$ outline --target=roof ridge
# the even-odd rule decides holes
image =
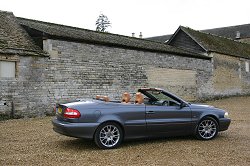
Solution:
[[[100,32],[92,30],[76,27],[60,24],[48,22],[37,20],[24,18],[20,17],[15,17],[20,20],[24,20],[38,23],[52,25],[53,27],[53,25],[62,27],[69,28],[76,30],[80,30],[81,32],[81,30],[94,33],[99,34],[105,35],[109,35],[113,36],[126,38],[132,40],[138,41],[142,41],[150,43],[155,43],[159,44],[163,46],[169,47],[173,47],[171,46],[170,46],[158,41],[153,41],[146,38],[139,38],[128,36],[117,34],[110,33],[104,32]],[[180,49],[175,47],[174,47],[176,49]],[[21,22],[20,24],[22,24]]]
[[[246,24],[241,24],[237,25],[227,26],[220,27],[207,29],[201,30],[203,31],[214,30],[221,29],[230,28],[244,26],[248,26],[246,25],[250,26],[250,23]]]
[[[44,23],[53,25],[62,26],[66,27],[71,28],[82,30],[90,31],[94,31],[95,30],[84,29],[86,28],[81,28],[73,26],[71,26],[63,24],[55,23],[44,21],[39,20],[31,19],[20,17],[15,17],[18,19],[24,20],[31,21],[39,23]]]
[[[0,10],[0,13],[11,14],[15,15],[12,13],[14,12]]]
[[[206,47],[208,51],[212,51],[220,53],[227,54],[233,56],[248,58],[250,58],[250,44],[245,43],[236,41],[232,39],[224,37],[209,33],[196,30],[193,29],[188,27],[180,26],[181,29],[186,33],[191,36],[205,47]]]
[[[246,44],[250,46],[249,44],[239,41],[234,40],[230,38],[224,37],[226,36],[221,36],[207,32],[205,32],[202,30],[195,30],[189,27],[180,26],[186,28],[187,28],[194,31],[208,35],[209,35],[221,38],[229,40],[235,42],[240,42],[238,43]]]
[[[171,34],[165,34],[167,35],[162,35],[149,37],[148,37],[144,39],[151,38],[160,37],[164,36],[173,35]]]
[[[179,48],[167,45],[161,42],[152,41],[144,38],[138,38],[116,34],[111,33],[99,32],[91,30],[75,27],[53,23],[36,20],[33,20],[25,18],[18,17],[17,20],[20,25],[29,27],[37,30],[46,33],[52,37],[55,37],[55,39],[61,39],[63,38],[67,40],[71,40],[79,42],[80,41],[89,42],[99,44],[103,44],[111,46],[116,46],[129,48],[136,49],[141,49],[151,51],[163,52],[174,53],[183,56],[194,57],[199,58],[208,59],[208,57],[198,54],[194,54],[186,50],[180,49]]]
[[[2,49],[7,51],[10,53],[15,53],[12,51],[22,50],[23,52],[27,51],[32,52],[38,52],[41,54],[45,54],[41,48],[35,44],[33,40],[31,38],[23,28],[18,22],[15,16],[12,12],[4,11],[0,11],[0,26],[2,30],[1,39],[1,43],[0,49]]]
[[[101,32],[93,30],[82,28],[77,27],[63,24],[55,23],[54,23],[43,21],[33,19],[29,19],[21,17],[15,17],[18,19],[29,21],[33,21],[39,23],[44,23],[46,24],[58,26],[70,28],[78,30],[82,30],[95,33],[99,34],[110,35],[116,36],[130,38],[130,39],[143,40],[147,40],[144,38],[138,38],[124,35],[116,34],[108,32]],[[148,41],[153,42],[155,41],[148,40]]]

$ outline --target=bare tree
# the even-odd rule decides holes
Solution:
[[[97,17],[96,26],[96,31],[104,32],[108,32],[105,30],[112,25],[111,24],[110,21],[109,21],[107,16],[103,14],[100,14],[98,18]]]

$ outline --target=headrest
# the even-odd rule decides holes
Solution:
[[[127,103],[130,102],[130,94],[126,92],[122,95],[122,102],[123,102]]]
[[[138,104],[142,104],[144,102],[144,98],[142,94],[139,92],[137,92],[135,96],[135,103]]]
[[[106,102],[109,102],[110,100],[108,96],[103,96],[103,100]]]
[[[108,96],[106,96],[96,95],[96,99],[98,100],[102,100],[106,102],[109,102],[110,100]]]

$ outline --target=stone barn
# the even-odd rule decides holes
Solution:
[[[17,117],[23,117],[42,116],[53,113],[53,106],[58,102],[80,98],[92,98],[98,95],[107,95],[112,99],[121,100],[122,93],[127,92],[134,93],[138,88],[145,87],[156,87],[163,88],[180,96],[189,101],[206,99],[218,96],[227,96],[239,94],[249,94],[249,46],[241,43],[237,43],[227,39],[223,39],[205,34],[183,27],[180,27],[172,38],[168,45],[163,43],[142,39],[107,33],[98,32],[79,28],[45,22],[16,17],[10,12],[5,12],[1,11],[0,17],[0,116]],[[207,37],[212,40],[203,39]],[[221,45],[222,40],[225,45]]]
[[[235,95],[250,94],[250,74],[249,70],[250,58],[250,45],[245,43],[237,42],[227,38],[214,35],[198,31],[193,30],[193,29],[180,26],[174,34],[169,40],[167,44],[190,51],[203,55],[207,56],[212,58],[212,68],[213,72],[212,76],[209,81],[211,82],[210,92],[208,94],[211,96],[226,96]]]
[[[212,62],[210,57],[188,51],[164,44],[136,38],[107,33],[99,32],[67,26],[33,20],[15,17],[12,12],[0,12],[0,92],[0,114],[16,117],[42,116],[51,113],[56,102],[81,98],[91,98],[98,94],[107,95],[111,98],[120,100],[122,93],[126,91],[135,93],[138,87],[157,87],[164,88],[188,100],[195,100],[206,98],[211,86],[209,81],[212,74]]]

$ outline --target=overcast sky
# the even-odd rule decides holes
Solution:
[[[141,31],[143,33],[143,37],[147,37],[171,34],[175,32],[179,25],[187,26],[197,30],[214,28],[219,27],[230,26],[250,23],[250,0],[122,0],[43,0],[0,0],[0,10],[13,12],[15,16],[55,23],[73,26],[93,30],[95,30],[95,22],[99,14],[102,13],[107,16],[112,24],[112,28],[109,28],[109,32],[128,36],[130,36],[133,31],[137,37]]]

